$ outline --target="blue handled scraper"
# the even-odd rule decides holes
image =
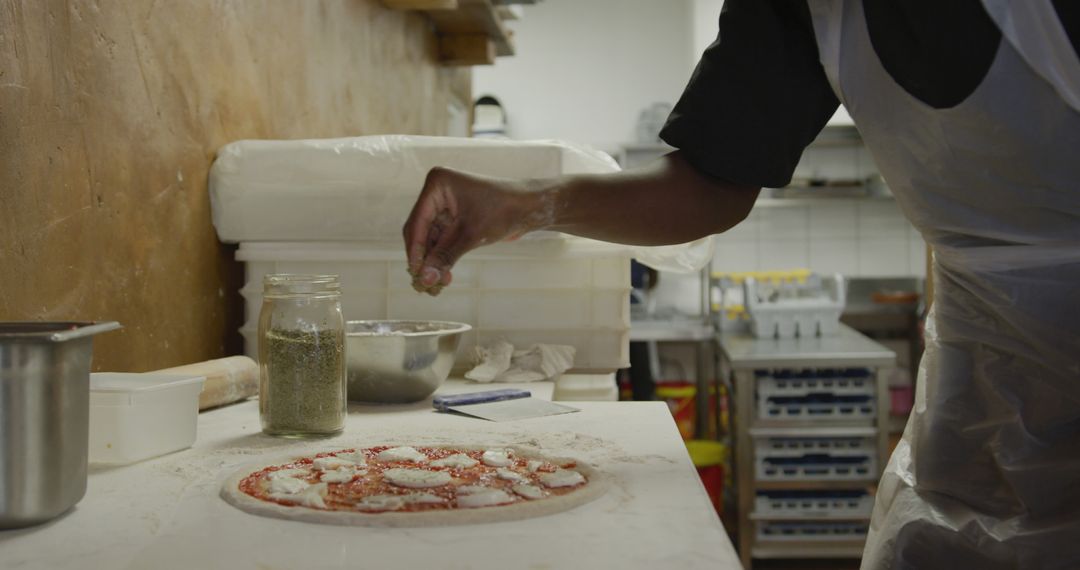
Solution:
[[[579,409],[532,397],[530,391],[517,389],[500,389],[488,391],[436,396],[433,400],[433,407],[439,412],[452,412],[497,422],[507,421],[577,412]]]

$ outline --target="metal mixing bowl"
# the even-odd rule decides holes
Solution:
[[[463,323],[434,321],[383,320],[379,321],[347,321],[346,326],[346,343],[348,398],[353,401],[383,403],[406,403],[420,401],[431,395],[449,375],[462,334],[470,330],[471,326]]]

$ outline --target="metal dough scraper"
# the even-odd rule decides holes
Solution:
[[[453,412],[497,422],[562,414],[580,411],[579,409],[531,397],[530,391],[517,389],[500,389],[488,391],[436,396],[433,400],[433,407],[440,412]]]

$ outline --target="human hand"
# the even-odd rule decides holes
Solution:
[[[421,192],[403,229],[409,272],[412,276],[414,289],[435,296],[452,281],[452,267],[463,254],[479,246],[517,237],[548,223],[553,214],[552,197],[529,191],[527,182],[480,177],[437,166],[429,172]]]

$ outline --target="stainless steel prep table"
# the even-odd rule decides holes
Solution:
[[[406,406],[351,406],[344,436],[308,443],[270,438],[260,433],[257,402],[251,401],[199,414],[199,437],[192,449],[125,467],[91,467],[88,493],[73,511],[43,526],[0,533],[0,567],[9,568],[342,568],[470,568],[583,567],[736,569],[739,561],[699,481],[667,407],[661,402],[571,402],[582,412],[499,424],[431,411],[430,401]],[[596,501],[565,513],[508,523],[405,529],[352,528],[294,522],[253,516],[233,508],[218,497],[222,479],[244,465],[280,455],[388,443],[437,443],[482,445],[535,444],[553,453],[589,461],[615,478],[613,489]],[[487,387],[450,382],[441,390],[457,392]],[[525,386],[550,397],[549,387],[535,384]]]
[[[709,397],[700,396],[709,394],[714,384],[712,375],[715,362],[713,346],[716,342],[716,328],[704,318],[676,318],[666,319],[644,319],[631,321],[630,341],[652,343],[650,350],[650,358],[658,358],[655,349],[656,343],[688,343],[694,347],[696,357],[695,368],[696,372],[695,383],[698,396],[696,400],[696,430],[702,439],[710,432],[709,419]]]
[[[733,378],[735,414],[736,478],[735,483],[738,496],[740,557],[745,567],[750,568],[752,558],[799,557],[859,557],[862,551],[862,541],[775,541],[765,544],[757,540],[753,512],[756,493],[759,489],[784,490],[836,489],[853,486],[853,482],[822,481],[790,482],[758,482],[755,475],[754,436],[856,436],[877,438],[877,472],[859,483],[864,486],[875,484],[887,458],[888,434],[888,401],[887,374],[896,361],[893,352],[842,324],[837,336],[787,339],[758,339],[748,334],[725,334],[719,337],[722,375]],[[845,420],[785,420],[757,418],[755,402],[755,369],[800,369],[804,368],[869,368],[876,371],[876,416],[873,421]]]

